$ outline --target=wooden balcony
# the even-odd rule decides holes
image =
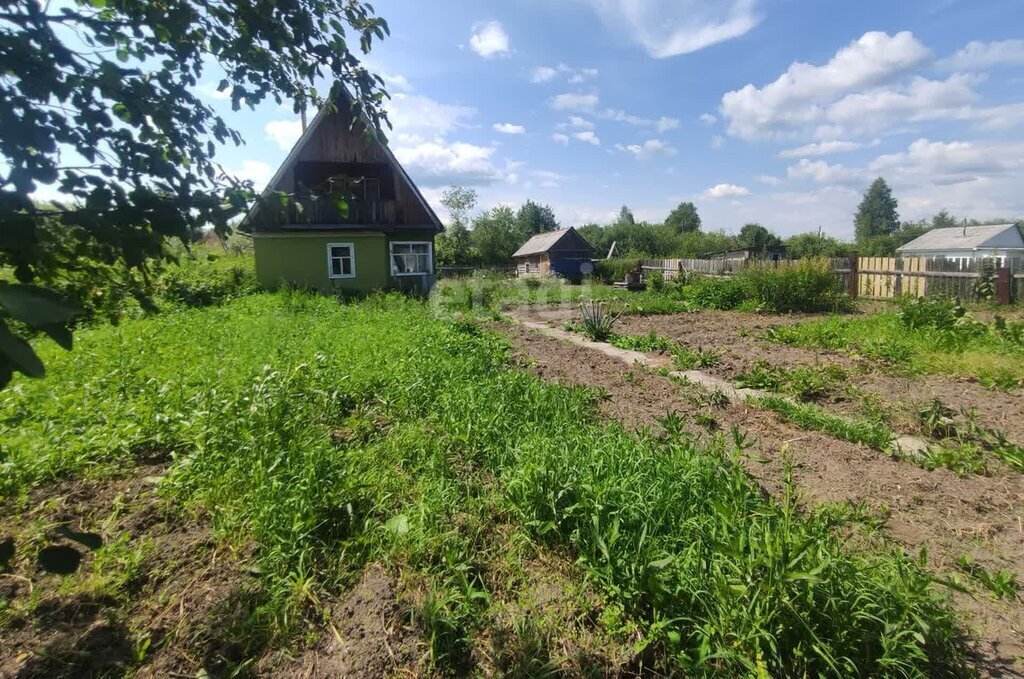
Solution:
[[[397,205],[395,200],[348,200],[343,202],[330,197],[296,196],[290,208],[291,222],[295,224],[354,224],[377,225],[398,225]]]

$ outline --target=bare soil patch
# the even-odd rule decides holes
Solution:
[[[907,462],[896,460],[863,446],[792,428],[769,413],[737,402],[721,407],[699,404],[677,383],[638,367],[613,361],[591,350],[551,338],[516,325],[504,327],[525,367],[547,380],[602,389],[606,395],[600,406],[603,414],[633,428],[657,428],[659,420],[672,411],[687,417],[693,430],[709,437],[716,434],[707,428],[727,431],[734,425],[757,440],[744,461],[749,473],[768,492],[777,494],[782,490],[788,462],[792,460],[794,481],[808,507],[827,502],[860,502],[886,518],[887,532],[913,554],[926,547],[932,568],[950,572],[960,555],[969,554],[988,569],[1007,569],[1024,581],[1024,486],[1017,475],[993,478],[961,477],[941,469],[929,472]],[[982,591],[973,596],[953,594],[958,607],[967,615],[977,633],[978,666],[988,674],[1021,672],[1024,661],[1024,608],[1019,601],[996,601]],[[696,314],[673,319],[679,329],[675,333],[665,332],[665,318],[627,319],[620,332],[645,332],[652,328],[688,345],[724,349],[725,336],[710,319],[683,333]],[[774,346],[746,345],[775,360]],[[765,320],[747,314],[743,320],[751,329]],[[755,342],[749,338],[739,338],[739,342]]]
[[[987,389],[975,381],[944,375],[901,376],[888,374],[875,363],[837,352],[775,344],[758,338],[770,328],[813,320],[822,316],[809,314],[774,315],[706,310],[697,313],[651,316],[622,316],[617,325],[617,332],[626,335],[654,332],[690,349],[712,350],[722,353],[719,362],[704,371],[731,380],[748,371],[761,360],[782,367],[820,367],[832,364],[846,369],[853,385],[880,403],[890,416],[893,428],[903,434],[917,434],[917,410],[937,399],[955,411],[974,412],[978,424],[1004,433],[1010,441],[1024,446],[1024,390],[1009,392]],[[532,308],[523,316],[560,325],[579,314],[574,306]],[[840,394],[821,403],[830,410],[847,414],[857,414],[858,404]],[[867,310],[878,310],[880,305],[872,305]]]
[[[155,479],[164,472],[163,464],[138,468],[127,478],[102,481],[70,481],[35,491],[26,502],[6,504],[0,524],[0,539],[10,537],[17,551],[0,578],[0,597],[6,600],[0,619],[0,676],[13,678],[106,676],[136,673],[141,676],[195,675],[201,669],[213,676],[243,661],[261,641],[240,635],[252,599],[252,578],[243,572],[244,556],[216,541],[204,517],[185,518],[162,502],[155,494]],[[53,545],[78,552],[80,562],[75,572],[64,574],[47,573],[37,562],[40,551]]]

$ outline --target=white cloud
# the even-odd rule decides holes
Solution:
[[[803,157],[796,165],[787,168],[787,176],[791,179],[810,179],[816,183],[833,185],[844,184],[860,184],[866,182],[867,178],[864,172],[856,169],[848,168],[840,164],[831,165],[824,161],[812,161]]]
[[[639,159],[647,159],[660,156],[673,156],[677,154],[677,150],[661,140],[655,139],[650,139],[641,144],[633,145],[625,145],[617,144],[616,149],[633,154]]]
[[[228,87],[222,91],[218,91],[218,83],[202,83],[196,88],[201,95],[214,100],[225,100],[230,98],[232,92],[232,88]]]
[[[601,143],[600,137],[599,139],[593,131],[587,130],[572,134],[572,137],[578,140],[598,147]]]
[[[968,142],[964,141],[936,142],[923,138],[912,142],[905,152],[879,156],[868,165],[871,172],[892,174],[896,179],[905,180],[909,176],[920,178],[929,178],[937,184],[946,185],[999,176],[1012,177],[1024,169],[1024,142]]]
[[[572,84],[579,84],[595,78],[599,75],[598,69],[594,68],[584,68],[572,71],[568,78],[568,82]]]
[[[595,114],[600,118],[614,122],[622,123],[638,127],[651,128],[656,129],[659,133],[678,128],[681,122],[678,119],[665,116],[655,119],[651,119],[631,114],[621,110],[608,108]]]
[[[511,51],[509,37],[500,22],[496,21],[479,22],[473,26],[470,45],[474,52],[485,58],[491,58],[506,55]]]
[[[679,127],[680,123],[679,119],[662,116],[656,121],[655,128],[659,133],[662,133]]]
[[[555,96],[551,101],[552,107],[557,110],[580,111],[585,111],[592,110],[599,102],[599,97],[595,94],[566,93]]]
[[[532,173],[542,188],[559,188],[566,177],[560,173],[544,170],[537,170]]]
[[[840,129],[862,132],[873,132],[900,122],[940,119],[958,115],[957,110],[971,104],[977,97],[971,86],[978,81],[974,76],[955,74],[945,81],[930,80],[922,77],[914,77],[906,87],[881,88],[846,95],[827,108],[826,115],[828,123]]]
[[[901,32],[893,36],[880,32],[869,32],[849,45],[839,50],[827,64],[819,66],[796,61],[774,82],[759,88],[750,83],[741,89],[726,93],[722,98],[721,111],[727,120],[729,133],[747,140],[770,137],[822,121],[824,107],[841,97],[889,81],[930,59],[930,51],[909,32]]]
[[[274,175],[274,168],[269,164],[265,162],[256,160],[243,160],[240,168],[227,168],[225,171],[229,174],[241,180],[251,180],[258,192],[264,189]]]
[[[543,83],[550,82],[561,76],[567,82],[571,84],[581,84],[598,77],[600,71],[595,68],[577,68],[569,66],[563,62],[554,67],[546,66],[537,67],[533,72],[531,79],[532,83]]]
[[[631,40],[639,44],[654,58],[665,58],[693,52],[718,43],[744,35],[759,23],[760,17],[757,11],[758,0],[587,0],[609,29],[617,33],[624,30]]]
[[[941,61],[940,65],[951,70],[983,70],[998,65],[1024,65],[1024,39],[1011,39],[1007,40],[990,42],[972,41],[952,56]]]
[[[795,158],[811,156],[820,156],[851,151],[861,148],[864,144],[848,141],[836,140],[807,144],[799,147],[782,150],[778,153],[779,157],[786,158]]]
[[[447,134],[464,123],[466,119],[473,117],[476,113],[476,109],[464,106],[444,104],[424,96],[404,93],[395,93],[387,106],[389,116],[397,136],[405,136],[407,142],[417,139],[429,139]]]
[[[493,129],[499,133],[511,135],[520,135],[526,132],[525,126],[508,123],[493,124]]]
[[[772,175],[763,174],[757,176],[756,179],[759,182],[769,186],[776,186],[782,183],[781,179],[777,177]]]
[[[390,73],[378,70],[377,74],[385,81],[385,85],[391,93],[398,92],[409,92],[414,89],[408,79],[404,75]]]
[[[568,135],[563,134],[559,133],[552,134],[552,140],[556,143],[565,146],[569,144],[570,139]]]
[[[713,125],[717,122],[717,118],[713,115],[708,113],[703,113],[699,118],[700,122],[704,124],[709,126]]]
[[[724,136],[716,134],[712,138],[710,144],[711,148],[716,150],[721,149],[724,144]]]
[[[583,129],[594,129],[595,126],[593,122],[583,118],[579,116],[570,116],[568,124],[572,127]]]
[[[267,123],[264,129],[267,136],[277,143],[280,149],[290,151],[298,140],[302,133],[302,126],[300,120],[275,120]]]
[[[502,178],[502,174],[495,166],[492,160],[495,149],[461,142],[448,143],[438,139],[410,146],[395,146],[393,150],[397,158],[418,183],[434,187],[450,184],[471,185],[484,185],[493,183]]]
[[[711,199],[715,199],[731,197],[742,197],[750,195],[750,191],[746,188],[738,185],[726,183],[722,183],[714,186],[706,190],[702,194],[704,198]]]
[[[558,74],[558,72],[555,68],[547,67],[539,67],[534,70],[531,80],[535,83],[540,83],[549,82],[555,78]]]

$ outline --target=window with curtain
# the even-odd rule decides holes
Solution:
[[[431,242],[391,242],[392,275],[432,274],[432,257]]]

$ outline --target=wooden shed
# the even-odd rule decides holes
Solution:
[[[517,274],[521,276],[535,275],[540,276],[557,275],[572,279],[577,279],[592,272],[593,250],[591,246],[573,227],[566,229],[556,230],[535,235],[513,254],[517,269]]]

